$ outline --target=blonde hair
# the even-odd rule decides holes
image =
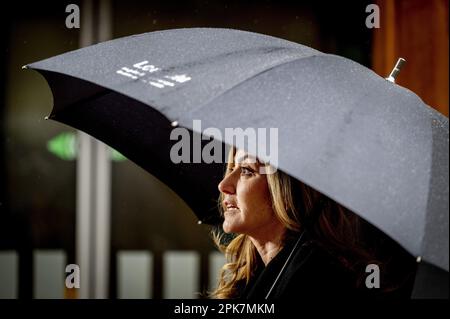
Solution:
[[[372,259],[371,254],[360,248],[359,220],[357,216],[327,197],[279,170],[266,175],[273,210],[276,216],[285,227],[287,231],[285,240],[291,235],[307,229],[317,244],[334,253],[344,266],[354,270],[358,268],[358,264],[365,264]],[[225,234],[213,231],[212,236],[216,245],[225,255],[227,262],[220,271],[217,289],[211,293],[209,297],[221,299],[239,297],[239,292],[251,279],[257,266],[257,250],[246,234],[238,234],[227,243],[223,243]],[[229,153],[226,176],[229,169],[234,166],[234,157],[237,150],[233,148]],[[219,200],[219,210],[223,214],[222,200],[224,195],[221,193]]]

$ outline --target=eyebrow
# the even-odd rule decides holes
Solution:
[[[244,154],[244,155],[239,157],[234,160],[235,164],[238,164],[243,162],[247,159],[249,159],[252,161],[249,163],[253,164],[257,164],[258,162],[257,158],[253,156],[247,155],[249,154]]]

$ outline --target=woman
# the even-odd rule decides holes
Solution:
[[[339,297],[382,296],[391,289],[385,285],[384,266],[375,257],[374,252],[366,248],[362,236],[362,221],[354,214],[327,197],[278,170],[270,174],[262,174],[261,169],[264,164],[241,150],[231,149],[229,156],[227,170],[223,179],[218,186],[221,193],[220,207],[224,220],[222,227],[224,232],[233,236],[230,242],[223,244],[225,236],[214,235],[217,245],[225,252],[228,262],[221,271],[218,287],[211,295],[216,298],[272,298],[279,299],[305,297]],[[366,268],[370,263],[380,266],[381,278],[381,288],[368,288]]]

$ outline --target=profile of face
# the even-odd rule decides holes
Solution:
[[[274,212],[272,207],[266,174],[260,174],[259,166],[262,165],[253,157],[241,150],[237,150],[234,157],[233,165],[229,165],[228,171],[218,187],[223,196],[223,200],[222,204],[224,215],[223,230],[227,233],[235,233],[246,234],[252,236],[259,236],[269,232],[274,225],[279,223]]]

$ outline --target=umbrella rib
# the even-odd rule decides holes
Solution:
[[[331,56],[328,54],[315,54],[305,57],[298,57],[284,61],[280,63],[258,72],[243,80],[231,86],[217,95],[211,98],[198,107],[192,111],[196,111],[204,107],[210,103],[224,95],[230,91],[241,85],[245,84],[248,81],[252,80],[252,79],[265,73],[272,70],[285,65],[299,60],[313,58],[318,57]]]

